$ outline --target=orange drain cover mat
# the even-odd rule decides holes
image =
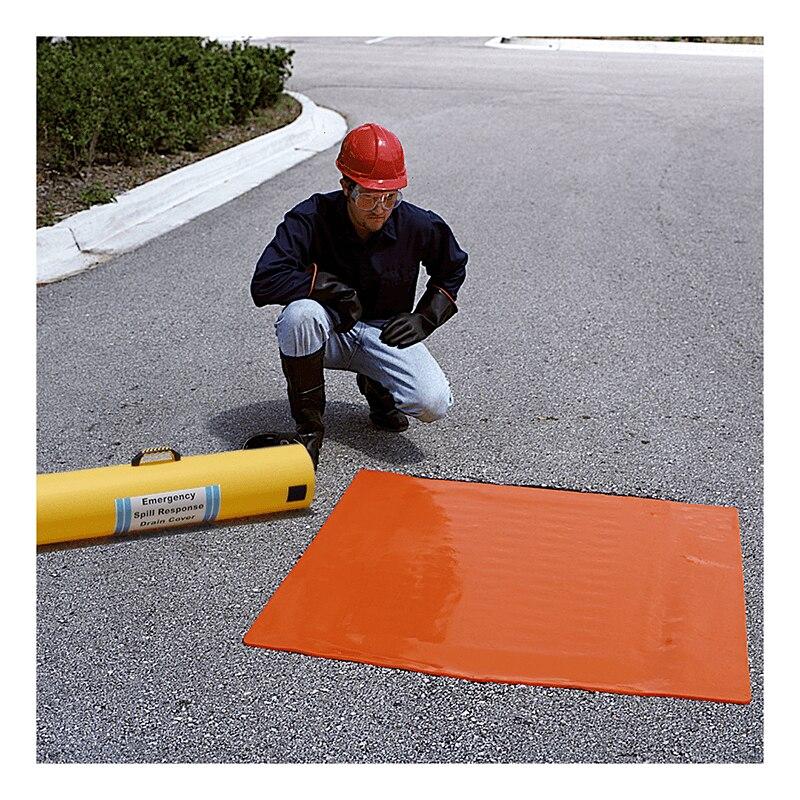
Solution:
[[[412,477],[363,469],[357,475],[307,550],[271,598],[243,640],[249,645],[469,679],[745,703],[750,700],[741,552],[737,510],[650,499]]]

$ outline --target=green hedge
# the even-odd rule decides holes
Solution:
[[[75,170],[91,166],[99,154],[107,154],[119,161],[134,162],[147,153],[168,153],[183,149],[196,150],[208,136],[228,124],[243,122],[254,109],[275,105],[291,72],[292,51],[277,47],[256,47],[246,42],[227,45],[194,37],[71,37],[57,42],[42,36],[37,41],[37,128],[39,139],[60,167]]]

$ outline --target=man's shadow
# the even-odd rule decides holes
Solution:
[[[326,406],[325,417],[325,437],[360,451],[369,457],[394,465],[401,465],[423,462],[427,455],[404,435],[375,429],[369,421],[367,405],[340,401],[329,401]],[[232,449],[240,449],[247,438],[258,433],[270,431],[294,431],[294,423],[290,415],[287,401],[283,399],[265,401],[232,408],[222,412],[211,418],[206,426],[213,435],[229,444]]]

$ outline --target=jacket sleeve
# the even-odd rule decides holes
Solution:
[[[295,300],[307,297],[311,289],[312,273],[308,271],[311,260],[310,256],[312,236],[312,226],[309,217],[293,209],[286,214],[282,223],[278,226],[274,237],[264,250],[257,263],[251,282],[251,296],[256,306],[261,307],[268,304],[278,304],[285,305]]]
[[[444,290],[453,302],[456,302],[458,292],[466,277],[466,266],[469,256],[459,245],[451,229],[443,219],[432,211],[428,211],[430,226],[424,251],[422,263],[430,277],[426,287],[434,287]]]

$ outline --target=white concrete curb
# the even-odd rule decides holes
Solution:
[[[485,42],[485,46],[502,48],[559,51],[623,53],[639,53],[673,55],[763,57],[764,45],[697,43],[640,41],[634,40],[597,40],[544,38],[538,39],[519,37],[495,37]]]
[[[331,147],[344,137],[348,126],[345,119],[336,112],[318,106],[306,96],[293,92],[286,92],[302,104],[303,110],[298,118],[285,127],[225,150],[139,186],[118,196],[116,202],[92,207],[65,219],[53,226],[37,230],[37,284],[53,282],[95,266],[115,255],[128,251],[246,192],[303,160]]]

